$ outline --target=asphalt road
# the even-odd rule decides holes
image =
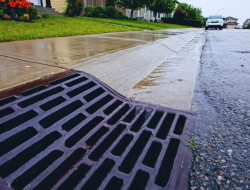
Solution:
[[[192,110],[198,113],[194,135],[195,139],[198,144],[198,148],[194,152],[193,162],[190,172],[190,189],[235,189],[237,190],[250,189],[250,94],[250,30],[208,30],[200,64],[192,106]]]

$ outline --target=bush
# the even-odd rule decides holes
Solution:
[[[66,15],[70,17],[76,16],[77,15],[78,17],[83,9],[83,6],[81,1],[78,2],[78,4],[76,4],[76,0],[67,0],[67,6],[65,12]]]
[[[79,1],[77,5],[76,14],[76,15],[80,15],[83,9],[83,6],[81,1]]]
[[[42,16],[42,18],[50,18],[50,15],[48,14],[41,14]]]
[[[114,7],[110,6],[109,6],[105,8],[106,13],[109,18],[115,18],[117,11]]]
[[[88,12],[87,15],[87,17],[92,17],[92,12]]]
[[[101,14],[105,14],[105,9],[103,7],[97,6],[93,8],[92,16],[94,17],[98,17],[99,15],[99,14],[103,13]]]
[[[162,23],[168,23],[182,25],[194,27],[200,27],[201,29],[202,25],[201,21],[197,21],[185,20],[180,19],[168,18],[162,18],[160,19],[164,22]]]
[[[129,18],[122,13],[124,12],[118,11],[116,14],[115,18],[118,19],[127,19]]]
[[[41,14],[37,14],[37,19],[42,19],[42,15]]]
[[[98,17],[101,18],[108,18],[108,16],[106,14],[100,13]]]
[[[85,11],[84,14],[87,15],[88,13],[92,13],[93,11],[93,7],[87,7],[83,10]]]
[[[38,15],[37,10],[37,9],[33,7],[29,7],[27,13],[29,14],[29,18],[32,20],[38,19],[37,18],[37,13]]]
[[[0,9],[0,18],[4,18],[4,11]]]

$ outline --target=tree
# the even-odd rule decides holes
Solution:
[[[147,7],[152,11],[153,11],[155,19],[155,23],[156,21],[157,12],[158,13],[164,13],[169,14],[167,13],[172,13],[174,9],[176,4],[176,0],[156,0],[152,3],[148,2]]]
[[[185,11],[186,12],[188,16],[187,19],[199,21],[202,21],[202,12],[200,8],[196,8],[191,5],[185,3],[181,3],[177,6],[179,7],[183,10],[181,11]]]
[[[120,5],[125,9],[131,9],[130,19],[133,20],[133,16],[134,10],[144,7],[147,3],[147,0],[119,0],[117,3]]]
[[[181,9],[182,8],[178,6],[174,13],[173,17],[176,19],[184,19],[188,17],[188,14],[184,11]]]

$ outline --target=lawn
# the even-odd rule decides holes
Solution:
[[[71,36],[89,34],[109,33],[114,32],[139,31],[144,29],[155,30],[170,28],[189,28],[185,26],[170,24],[165,24],[145,22],[124,20],[110,19],[91,18],[85,17],[74,17],[76,18],[68,17],[50,17],[52,18],[36,20],[35,23],[29,23],[12,21],[8,21],[0,20],[0,42],[10,41],[23,40],[52,37]]]

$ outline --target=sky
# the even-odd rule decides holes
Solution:
[[[193,5],[194,7],[198,7],[202,9],[202,15],[206,17],[210,16],[211,15],[217,15],[218,10],[220,16],[221,14],[224,18],[225,17],[231,16],[239,19],[238,23],[242,25],[245,20],[250,18],[250,0],[177,0],[181,3],[185,3]],[[225,8],[221,10],[220,11],[221,8]]]

